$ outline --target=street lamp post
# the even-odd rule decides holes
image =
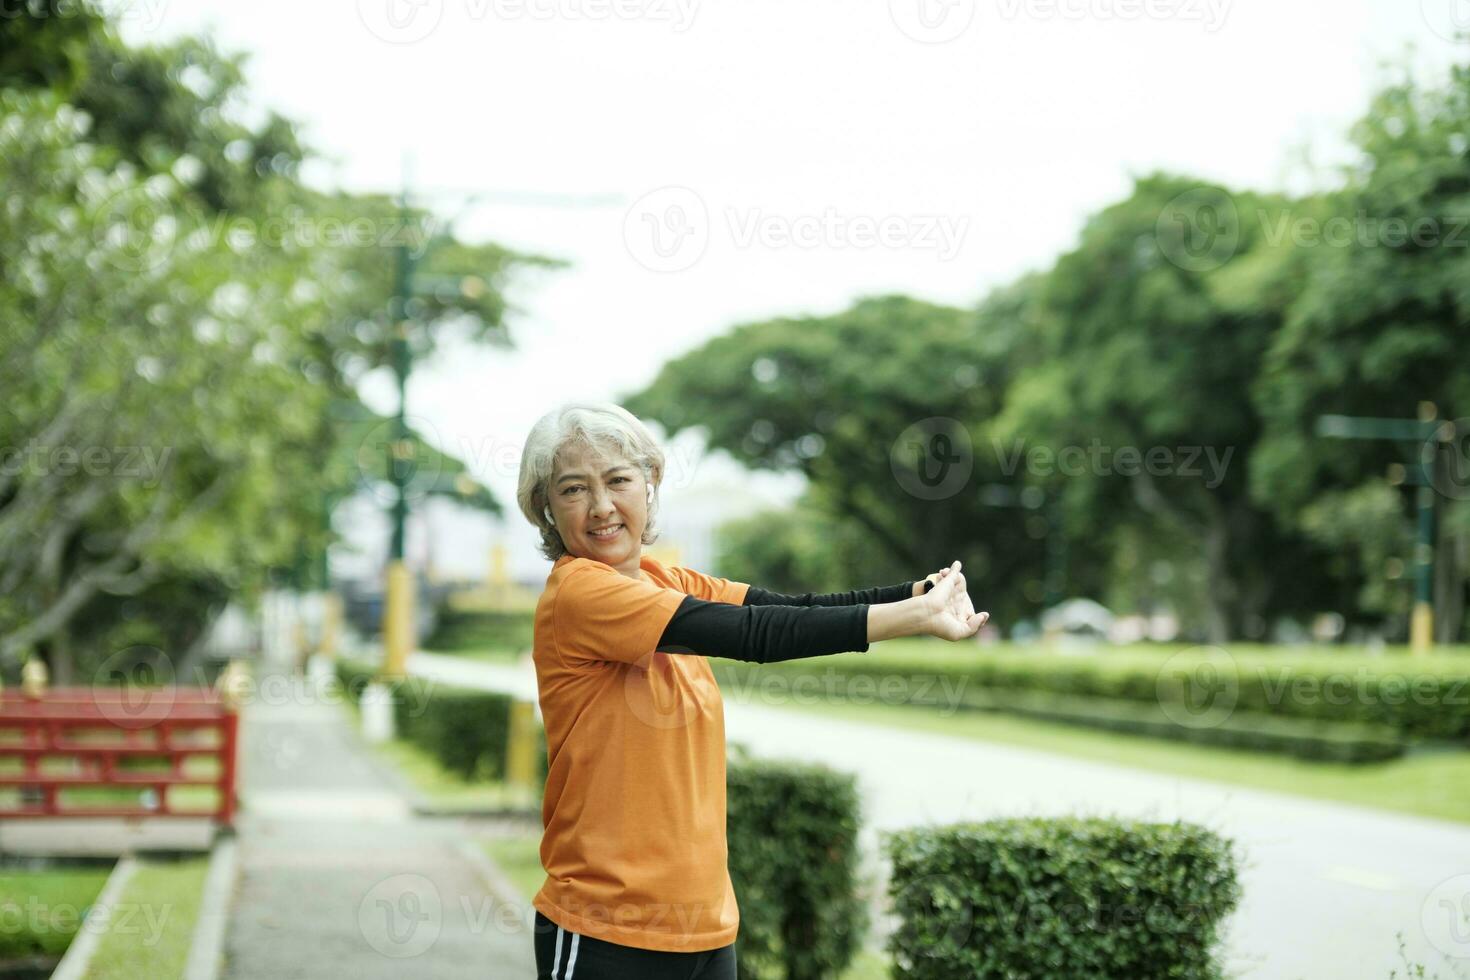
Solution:
[[[402,235],[396,250],[395,282],[390,314],[393,327],[391,358],[395,373],[398,398],[393,440],[389,447],[389,473],[394,489],[391,542],[385,587],[382,629],[385,649],[381,674],[384,679],[402,679],[406,674],[406,661],[415,644],[414,582],[405,560],[405,541],[410,477],[414,474],[416,446],[406,418],[407,383],[412,357],[408,334],[412,321],[410,306],[417,288],[438,289],[447,284],[444,276],[417,277],[416,261]],[[476,202],[493,199],[535,206],[597,207],[622,202],[622,196],[610,194],[584,195],[544,194],[510,191],[449,192],[460,196],[464,205],[460,213]],[[484,288],[484,281],[472,276],[451,278],[448,284],[466,292]],[[400,219],[405,228],[411,219],[407,178],[400,199]],[[427,254],[435,241],[426,241],[420,257]]]
[[[392,357],[398,396],[393,438],[388,447],[388,469],[394,492],[392,531],[385,593],[383,631],[385,654],[382,673],[385,678],[396,679],[405,676],[407,656],[414,644],[414,610],[413,582],[405,561],[405,529],[408,510],[407,485],[412,472],[414,448],[406,417],[406,396],[411,357],[408,341],[409,316],[408,310],[413,288],[414,260],[401,235],[396,250],[395,284],[391,312],[393,324]],[[409,219],[408,192],[406,187],[400,198],[400,217],[405,226]]]
[[[1420,402],[1419,419],[1401,419],[1324,415],[1319,417],[1316,429],[1318,435],[1330,438],[1385,440],[1414,445],[1419,453],[1414,465],[1402,467],[1403,475],[1392,482],[1416,486],[1417,520],[1417,538],[1414,554],[1416,586],[1410,629],[1410,646],[1415,653],[1427,652],[1433,645],[1433,568],[1435,524],[1434,483],[1437,441],[1445,438],[1446,423],[1437,419],[1437,409],[1431,402]]]

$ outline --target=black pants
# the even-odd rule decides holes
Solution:
[[[618,944],[575,933],[558,926],[537,910],[535,914],[534,941],[538,980],[736,980],[735,942],[714,950],[695,952],[655,951]]]

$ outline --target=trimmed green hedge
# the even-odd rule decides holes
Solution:
[[[353,661],[339,656],[334,659],[333,664],[336,678],[348,698],[355,704],[359,704],[364,688],[375,680],[377,672],[376,668],[361,662]]]
[[[467,652],[496,651],[515,654],[531,649],[534,630],[534,611],[503,612],[499,611],[459,611],[444,607],[439,611],[434,631],[423,644],[425,649],[446,652]]]
[[[1470,656],[1452,654],[1422,658],[1393,655],[1295,653],[1255,648],[1234,652],[1208,647],[1154,651],[1102,649],[1095,653],[1060,655],[1042,650],[982,650],[905,640],[886,650],[762,666],[757,669],[787,676],[830,672],[850,682],[864,677],[870,693],[897,679],[902,693],[884,702],[975,707],[1216,744],[1284,751],[1310,758],[1356,761],[1390,758],[1403,752],[1403,743],[1426,739],[1470,742]],[[752,665],[720,662],[715,671],[723,684],[752,685]]]
[[[740,909],[741,924],[737,955],[740,980],[812,980],[839,975],[858,953],[868,926],[866,909],[857,894],[859,799],[854,777],[819,765],[734,759],[727,765],[727,820],[728,864]]]
[[[1153,980],[1216,980],[1223,975],[1215,953],[1224,923],[1241,897],[1234,844],[1211,831],[1188,823],[1161,824],[1074,817],[1005,819],[886,833],[880,835],[893,867],[888,891],[900,924],[888,940],[895,978],[918,980],[1027,977],[1036,980]]]
[[[449,770],[465,778],[499,782],[505,779],[512,696],[496,692],[458,688],[418,678],[409,678],[392,684],[395,736],[425,749]],[[360,701],[362,689],[375,678],[375,671],[365,665],[340,659],[336,662],[337,677],[354,702]],[[536,779],[538,788],[544,785],[547,769],[547,751],[544,733],[538,725]]]

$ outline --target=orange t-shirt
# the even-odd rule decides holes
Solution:
[[[740,917],[726,863],[726,755],[723,700],[705,656],[657,652],[658,639],[686,594],[710,601],[743,604],[749,585],[641,557],[641,579],[633,579],[600,561],[567,555],[556,561],[535,610],[533,655],[549,754],[540,855],[547,877],[531,904],[563,928],[610,942],[653,950],[694,952],[718,948],[735,941]]]

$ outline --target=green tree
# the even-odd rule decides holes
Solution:
[[[1248,474],[1261,423],[1247,394],[1282,315],[1268,290],[1256,290],[1250,303],[1236,299],[1243,282],[1257,276],[1264,234],[1255,214],[1281,207],[1281,200],[1164,174],[1139,178],[1130,197],[1089,218],[1077,247],[1060,258],[1040,286],[1037,345],[1010,394],[998,431],[1046,445],[1058,453],[1056,469],[1044,481],[1068,503],[1073,525],[1085,533],[1110,537],[1119,526],[1134,524],[1146,534],[1132,536],[1135,550],[1151,536],[1168,536],[1144,564],[1184,552],[1200,564],[1205,635],[1217,643],[1234,636],[1261,636],[1271,615],[1312,607],[1331,584],[1314,571],[1312,547],[1251,498]],[[1062,452],[1072,453],[1073,464],[1062,470]]]
[[[1351,134],[1362,153],[1343,192],[1333,196],[1331,213],[1350,234],[1298,236],[1293,246],[1305,275],[1292,278],[1295,294],[1282,328],[1273,338],[1254,397],[1267,424],[1253,478],[1257,498],[1321,536],[1336,524],[1342,546],[1359,549],[1361,588],[1377,609],[1401,609],[1411,578],[1402,573],[1407,560],[1411,497],[1401,494],[1396,511],[1381,490],[1392,466],[1414,465],[1419,447],[1320,439],[1314,429],[1322,413],[1415,418],[1422,402],[1435,404],[1440,418],[1453,419],[1470,412],[1470,377],[1462,353],[1470,347],[1470,287],[1462,268],[1470,238],[1470,68],[1458,66],[1442,87],[1423,89],[1410,80],[1386,85]],[[1435,595],[1438,640],[1446,643],[1462,636],[1470,550],[1470,524],[1462,423],[1458,443],[1441,447]]]
[[[977,312],[935,305],[900,296],[868,298],[833,316],[781,318],[745,324],[666,364],[652,385],[623,401],[631,412],[657,421],[672,434],[696,424],[707,432],[708,442],[753,469],[799,471],[810,482],[804,514],[824,515],[823,527],[841,530],[822,537],[826,558],[794,555],[766,566],[778,578],[782,560],[794,572],[813,574],[824,568],[844,570],[848,588],[922,576],[961,558],[977,604],[1002,622],[1033,614],[1041,599],[1045,551],[1036,526],[1020,509],[988,506],[985,487],[1020,488],[1025,474],[1006,470],[1004,455],[989,434],[989,422],[999,411],[1011,380],[1015,347],[1028,337],[1026,313],[1031,282],[997,293]],[[914,452],[925,466],[928,437],[938,431],[950,440],[947,451],[964,458],[943,484],[928,489],[917,477]],[[748,525],[726,533],[728,567],[742,567],[727,546],[749,536]]]
[[[361,375],[387,362],[395,322],[408,318],[415,354],[429,357],[448,336],[509,345],[504,288],[515,268],[558,263],[494,246],[462,242],[421,208],[403,208],[383,195],[321,194],[300,183],[297,168],[307,154],[289,121],[274,115],[252,129],[236,118],[244,87],[244,57],[224,54],[203,37],[132,49],[102,19],[28,15],[0,23],[8,38],[26,38],[23,55],[7,45],[0,60],[6,143],[0,176],[17,207],[0,214],[0,374],[9,398],[0,419],[0,445],[8,450],[0,480],[0,581],[0,667],[37,648],[65,681],[81,641],[92,659],[121,643],[157,643],[176,662],[230,596],[250,597],[278,570],[311,568],[329,541],[322,512],[331,501],[382,475],[384,425],[356,402]],[[440,494],[494,512],[500,504],[436,448],[419,444],[417,494]],[[429,288],[401,310],[390,305],[400,242],[417,257]],[[100,462],[107,452],[131,451],[150,462],[142,478],[137,467],[79,469],[70,455],[91,451]]]

